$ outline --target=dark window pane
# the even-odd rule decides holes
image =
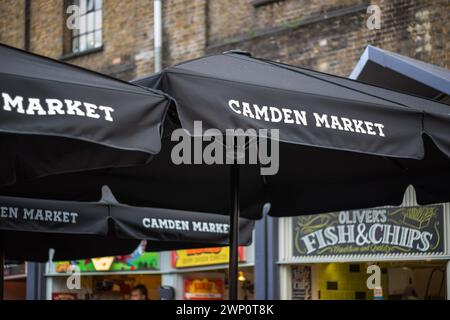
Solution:
[[[338,290],[338,282],[331,281],[327,281],[327,290]]]
[[[355,292],[355,300],[365,300],[366,298],[366,292]]]
[[[352,272],[360,272],[360,265],[358,264],[350,264],[349,267],[349,271]]]
[[[94,0],[87,0],[86,11],[89,12],[94,10]]]

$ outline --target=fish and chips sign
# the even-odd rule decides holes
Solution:
[[[299,257],[322,256],[357,255],[422,254],[440,254],[445,253],[444,218],[442,204],[432,206],[383,208],[364,209],[336,212],[324,214],[295,217],[293,221],[293,234],[294,238],[293,255]]]

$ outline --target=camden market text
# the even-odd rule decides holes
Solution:
[[[0,219],[22,220],[51,222],[71,224],[77,224],[78,213],[74,212],[55,210],[40,209],[32,208],[24,208],[12,207],[0,206]]]
[[[2,109],[5,111],[12,112],[14,111],[20,114],[31,116],[47,116],[64,115],[101,119],[107,121],[113,122],[113,118],[112,116],[114,109],[108,106],[100,106],[90,103],[67,99],[63,101],[56,99],[46,99],[42,101],[37,98],[25,98],[21,96],[12,96],[4,92],[0,94],[3,99]]]

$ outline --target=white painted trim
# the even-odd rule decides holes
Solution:
[[[367,46],[354,68],[349,76],[350,79],[354,80],[358,79],[358,78],[360,74],[364,68],[369,59],[369,47],[371,46]]]
[[[27,277],[27,275],[25,274],[17,274],[19,275],[15,275],[5,276],[4,279],[6,281],[11,280],[15,280],[26,279]]]
[[[292,286],[292,282],[291,267],[287,265],[282,265],[284,266],[280,266],[279,271],[280,282],[279,289],[280,290],[279,294],[280,300],[291,300],[292,298],[292,292],[291,288]]]
[[[280,265],[293,264],[325,263],[342,262],[365,262],[369,261],[373,262],[394,261],[423,261],[428,260],[432,261],[439,260],[450,260],[450,255],[424,255],[424,256],[397,254],[399,255],[368,255],[352,256],[348,255],[344,256],[331,256],[309,257],[294,257],[290,259],[280,260],[276,263]]]
[[[154,0],[154,57],[154,73],[161,71],[162,67],[162,0]]]

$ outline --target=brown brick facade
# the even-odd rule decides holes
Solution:
[[[450,2],[446,0],[382,0],[378,1],[338,0],[323,1],[315,0],[282,0],[255,7],[256,0],[163,0],[163,63],[169,65],[209,53],[238,48],[250,51],[255,55],[345,76],[351,71],[364,49],[369,44],[445,67],[450,69]],[[103,0],[103,49],[97,52],[65,60],[72,63],[113,75],[127,80],[151,73],[153,69],[153,0]],[[63,36],[65,25],[64,0],[31,0],[30,33],[30,50],[55,58],[61,58],[64,54]],[[23,48],[25,41],[25,0],[0,0],[0,42]],[[371,2],[381,7],[381,30],[370,30],[365,26],[368,15],[365,10]]]
[[[381,10],[381,30],[369,30],[366,26],[368,1],[328,1],[323,5],[324,1],[284,1],[263,7],[255,8],[251,5],[251,1],[239,1],[235,0],[226,5],[221,1],[213,1],[210,6],[210,17],[221,16],[218,22],[210,18],[209,46],[206,52],[219,52],[237,47],[251,52],[255,55],[278,60],[327,72],[347,76],[353,68],[366,46],[370,44],[398,53],[445,67],[450,69],[450,26],[449,22],[450,1],[398,1],[388,0],[371,2],[379,5]]]
[[[0,0],[0,42],[5,43],[12,46],[23,48],[24,44],[24,37],[25,21],[24,14],[25,0]]]

